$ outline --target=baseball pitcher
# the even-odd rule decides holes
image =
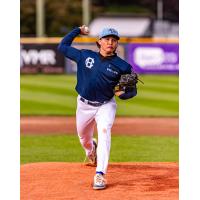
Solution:
[[[81,34],[86,36],[89,32],[88,28],[84,25],[83,25],[74,29],[63,38],[58,47],[58,50],[66,57],[76,62],[77,64],[77,79],[76,90],[78,94],[77,99],[76,122],[77,130],[81,145],[85,151],[88,162],[87,165],[96,166],[96,173],[94,177],[93,188],[98,190],[106,188],[106,184],[105,177],[107,170],[109,158],[111,141],[111,129],[114,122],[116,111],[116,107],[115,95],[124,100],[136,96],[137,92],[136,84],[138,79],[137,74],[133,72],[132,66],[116,55],[116,50],[118,45],[118,41],[120,38],[118,32],[113,28],[104,28],[100,33],[96,43],[99,49],[99,52],[95,52],[87,49],[77,49],[71,46],[74,38]],[[95,124],[97,125],[98,137],[98,143],[93,137]]]

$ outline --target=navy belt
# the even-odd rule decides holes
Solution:
[[[80,100],[85,103],[92,106],[98,107],[104,104],[106,103],[94,102],[87,100],[82,97],[80,97]]]

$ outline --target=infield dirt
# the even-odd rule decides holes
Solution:
[[[179,124],[178,118],[144,118],[134,117],[136,118],[130,117],[117,117],[112,128],[112,134],[141,135],[164,135],[171,136],[169,135],[177,136],[179,131],[178,122]],[[76,134],[76,121],[75,117],[69,117],[61,116],[63,117],[53,116],[21,116],[20,122],[21,130],[21,134],[50,134]]]

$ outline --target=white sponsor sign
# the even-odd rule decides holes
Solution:
[[[177,62],[178,58],[176,53],[172,52],[165,52],[162,48],[158,47],[137,47],[133,53],[134,62],[139,66],[144,69],[159,68],[165,63],[170,63],[172,64]]]
[[[39,64],[44,65],[55,65],[56,63],[56,55],[54,51],[53,50],[45,49],[41,50],[31,49],[27,50],[23,49],[22,51],[21,49],[21,65],[35,65]]]

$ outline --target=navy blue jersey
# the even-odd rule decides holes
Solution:
[[[130,74],[132,70],[132,66],[122,59],[116,55],[105,57],[101,56],[100,53],[93,51],[85,49],[80,50],[75,48],[71,46],[73,39],[80,34],[80,28],[76,28],[73,30],[63,38],[58,47],[58,50],[64,54],[68,58],[76,62],[77,64],[77,80],[76,91],[84,98],[91,101],[95,101],[103,103],[110,100],[114,95],[114,88],[117,84],[122,74]],[[135,93],[127,96],[129,97],[137,95]],[[126,99],[126,95],[127,94],[123,95],[123,99]]]

